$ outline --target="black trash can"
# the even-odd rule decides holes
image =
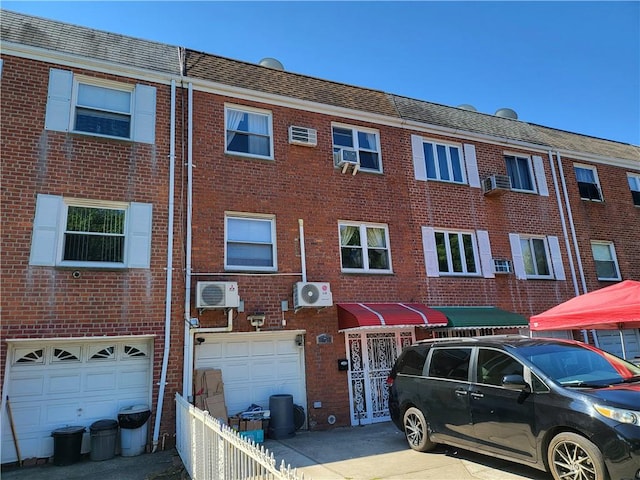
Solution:
[[[268,430],[268,437],[274,439],[280,439],[289,438],[295,436],[294,412],[293,399],[292,395],[288,394],[279,394],[270,396],[269,402],[270,418]]]
[[[54,439],[54,465],[61,466],[70,465],[79,461],[81,457],[82,438],[85,431],[85,427],[79,426],[68,426],[53,431],[51,435]]]
[[[90,427],[91,444],[90,457],[91,461],[100,461],[110,459],[115,456],[117,432],[118,432],[118,420],[106,419],[94,422]]]
[[[135,405],[120,410],[118,414],[118,419],[120,428],[121,452],[121,456],[136,456],[142,454],[145,450],[148,433],[148,426],[147,421],[151,415],[151,411],[147,405]]]

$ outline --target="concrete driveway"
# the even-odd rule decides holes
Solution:
[[[531,468],[462,450],[442,446],[429,453],[418,453],[409,448],[403,435],[391,422],[357,427],[343,427],[325,431],[298,431],[294,437],[287,439],[267,439],[262,445],[275,455],[278,466],[283,461],[302,472],[306,480],[533,480],[552,480],[550,475]],[[67,466],[55,466],[51,463],[44,465],[3,470],[1,480],[181,480],[186,478],[176,451],[172,450],[133,457],[117,456],[109,460],[93,462],[86,458],[75,464]]]
[[[388,479],[455,480],[479,479],[486,480],[552,480],[550,474],[514,463],[500,460],[463,450],[442,446],[429,453],[418,453],[409,448],[403,435],[390,421],[361,427],[344,427],[326,431],[298,431],[293,438],[276,440],[266,439],[264,446],[275,455],[279,466],[282,459],[304,473],[305,479],[318,480],[384,480]]]

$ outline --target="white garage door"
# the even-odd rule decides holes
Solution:
[[[623,357],[623,350],[619,330],[595,330],[597,336],[600,348],[620,357]],[[627,359],[631,361],[635,357],[640,357],[640,330],[636,329],[627,329],[622,331],[624,342],[624,349]]]
[[[16,430],[21,459],[53,457],[54,443],[51,432],[64,426],[83,426],[87,429],[83,439],[83,454],[90,450],[90,425],[99,419],[116,419],[119,410],[133,405],[150,404],[152,380],[152,339],[148,337],[117,338],[109,339],[105,337],[95,341],[84,339],[80,340],[50,341],[43,340],[10,342],[7,361],[7,386],[5,394],[8,398]],[[6,406],[2,412],[2,463],[18,461],[17,453],[11,431]]]
[[[304,360],[304,347],[296,345],[296,336],[304,332],[298,331],[278,332],[196,334],[197,339],[205,339],[200,344],[196,343],[194,356],[196,369],[207,368],[216,368],[222,370],[225,398],[228,414],[232,415],[246,410],[250,405],[255,404],[265,409],[269,408],[269,399],[272,394],[292,394],[294,403],[306,407],[306,398]]]

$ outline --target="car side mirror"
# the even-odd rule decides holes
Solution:
[[[531,390],[529,386],[522,375],[514,374],[506,375],[502,378],[502,386],[510,390],[519,391],[527,390],[527,391]]]

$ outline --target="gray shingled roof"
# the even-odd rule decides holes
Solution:
[[[334,106],[394,117],[398,115],[391,101],[384,92],[361,88],[270,68],[263,66],[212,55],[191,50],[187,50],[186,59],[186,73],[189,77],[202,79],[242,88]]]
[[[186,73],[189,77],[255,91],[364,112],[467,132],[529,143],[563,151],[579,152],[591,155],[637,161],[640,169],[640,146],[636,146],[564,131],[525,122],[404,97],[366,88],[353,86],[280,70],[186,49]],[[134,38],[1,10],[1,40],[154,71],[179,75],[178,47]]]
[[[131,67],[174,74],[179,74],[178,47],[96,30],[51,20],[21,14],[1,9],[1,28],[0,39],[4,42],[11,42],[74,55],[121,64]]]

